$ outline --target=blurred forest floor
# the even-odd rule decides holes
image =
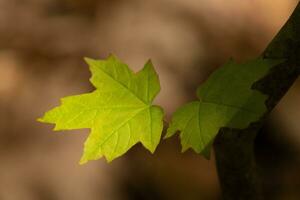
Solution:
[[[41,124],[35,121],[45,111],[58,104],[60,97],[87,92],[93,90],[88,81],[90,73],[82,58],[86,56],[94,58],[105,58],[110,53],[114,53],[136,70],[140,69],[146,60],[151,58],[160,76],[162,90],[156,102],[165,108],[167,121],[179,105],[195,98],[195,90],[199,84],[203,82],[211,72],[231,57],[240,62],[259,55],[267,45],[287,19],[298,1],[266,0],[254,0],[250,1],[230,0],[226,1],[216,0],[205,1],[189,0],[154,0],[148,1],[124,0],[0,0],[0,200],[135,200],[169,199],[176,200],[215,200],[221,197],[213,158],[209,161],[191,151],[181,154],[179,142],[176,137],[162,142],[153,156],[138,145],[124,156],[108,165],[104,159],[81,166],[77,164],[81,155],[83,143],[88,134],[87,130],[52,133],[51,126]],[[267,199],[277,200],[292,200],[300,199],[300,124],[298,120],[300,116],[300,81],[298,81],[275,109],[257,140],[257,148],[258,162],[264,182],[264,189]]]

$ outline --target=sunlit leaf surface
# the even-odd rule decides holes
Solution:
[[[142,70],[135,74],[127,66],[114,56],[110,56],[107,60],[95,60],[86,58],[92,74],[90,81],[95,86],[96,90],[90,93],[62,98],[61,105],[47,112],[38,121],[55,124],[55,130],[65,130],[86,128],[90,128],[91,132],[86,141],[84,147],[84,152],[80,162],[82,164],[90,160],[95,160],[105,156],[108,162],[120,156],[129,150],[136,143],[140,142],[153,153],[160,140],[163,127],[163,110],[159,107],[151,104],[153,100],[160,90],[159,80],[151,62],[147,62]]]

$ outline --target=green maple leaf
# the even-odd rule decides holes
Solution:
[[[160,90],[160,86],[158,77],[151,62],[147,62],[142,70],[135,74],[124,64],[114,56],[110,56],[107,60],[96,60],[85,58],[92,74],[90,81],[96,88],[94,92],[79,95],[62,98],[61,105],[45,113],[44,117],[38,120],[41,122],[51,123],[55,124],[54,130],[65,130],[86,128],[90,128],[91,132],[86,141],[84,147],[84,152],[80,162],[82,164],[90,160],[95,160],[105,156],[108,161],[112,160],[128,151],[132,146],[139,142],[143,144],[145,148],[153,152],[159,143],[163,127],[163,110],[159,107],[151,104],[153,100]]]
[[[214,72],[203,85],[198,88],[197,93],[199,100],[187,104],[177,110],[173,116],[169,127],[167,131],[166,138],[170,137],[178,131],[180,131],[180,135],[183,152],[190,148],[194,149],[197,153],[201,153],[208,158],[210,154],[210,147],[214,139],[220,128],[224,127],[241,129],[245,128],[252,122],[259,120],[266,110],[265,102],[268,97],[258,91],[251,89],[252,84],[263,77],[272,67],[280,62],[279,60],[268,60],[260,58],[242,64],[236,64],[232,60]]]

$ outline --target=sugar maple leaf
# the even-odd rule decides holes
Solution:
[[[120,156],[129,150],[136,143],[141,142],[145,148],[153,152],[159,143],[163,127],[163,110],[159,107],[151,104],[154,98],[159,92],[160,88],[159,80],[151,62],[147,62],[142,70],[135,74],[127,66],[114,56],[110,56],[107,60],[95,60],[87,58],[85,59],[89,66],[92,74],[90,81],[95,86],[96,90],[90,93],[62,98],[61,105],[45,113],[43,117],[37,120],[41,122],[51,123],[55,124],[54,130],[64,130],[90,128],[91,132],[86,141],[84,147],[84,152],[80,162],[82,164],[90,160],[95,160],[105,156],[108,162]]]
[[[170,137],[178,131],[180,131],[180,135],[182,147],[182,151],[186,151],[189,147],[193,149],[198,153],[202,153],[205,157],[209,157],[210,153],[210,146],[219,130],[223,127],[242,129],[247,127],[250,123],[259,120],[266,110],[265,102],[268,97],[257,90],[251,89],[253,83],[261,78],[275,65],[283,61],[275,60],[270,60],[260,58],[241,64],[236,64],[232,60],[214,72],[203,85],[198,88],[197,93],[199,100],[187,104],[178,109],[173,116],[169,127],[167,131],[166,138]]]

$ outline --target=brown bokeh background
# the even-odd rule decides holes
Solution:
[[[52,126],[36,122],[43,112],[59,104],[60,97],[87,92],[94,89],[88,81],[90,74],[82,58],[86,56],[94,58],[105,58],[112,52],[130,65],[135,71],[141,69],[145,61],[151,58],[159,74],[162,88],[156,102],[165,109],[167,121],[178,106],[195,98],[195,90],[208,76],[211,72],[231,57],[240,62],[259,55],[288,18],[298,1],[266,0],[253,0],[249,1],[231,0],[224,1],[220,0],[201,1],[197,0],[125,0],[0,0],[0,200],[178,200],[213,200],[220,199],[220,191],[213,157],[209,162],[192,151],[181,154],[178,138],[163,140],[153,156],[138,144],[124,156],[109,164],[103,159],[80,166],[78,162],[82,152],[83,143],[88,134],[88,130],[52,132]],[[300,127],[299,123],[300,111],[300,84],[298,80],[272,113],[256,141],[256,150],[259,172],[263,179],[263,187],[266,199],[279,200],[300,200]]]

